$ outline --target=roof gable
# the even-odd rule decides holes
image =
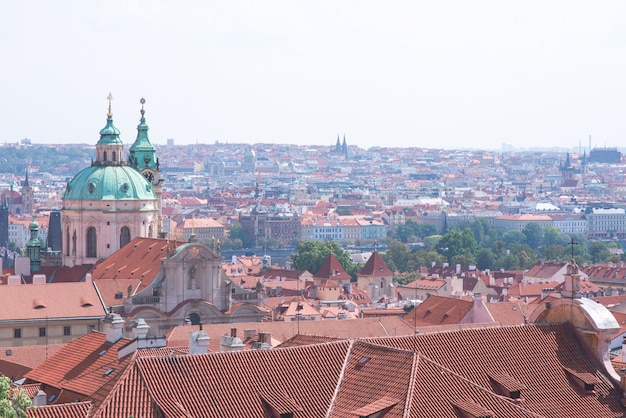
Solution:
[[[358,273],[360,275],[374,276],[378,277],[385,276],[392,276],[392,273],[378,252],[379,251],[374,251],[366,263],[363,267]]]
[[[344,270],[336,256],[331,252],[320,268],[315,274],[314,277],[322,279],[345,280],[350,280],[351,276]]]

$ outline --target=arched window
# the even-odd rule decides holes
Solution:
[[[66,228],[66,241],[65,245],[66,249],[65,254],[66,252],[66,256],[70,256],[70,235],[69,228],[70,227]]]
[[[130,237],[130,231],[128,227],[125,226],[121,228],[120,235],[120,248],[121,248],[130,242],[131,238]]]
[[[194,313],[190,313],[188,317],[191,323],[191,325],[199,325],[200,323],[200,317],[197,313],[193,312]]]
[[[96,230],[94,227],[90,227],[87,231],[87,241],[86,256],[89,258],[93,258],[97,257],[97,237]]]
[[[103,156],[103,160],[106,161],[107,161],[107,151],[104,151]]]
[[[114,150],[112,153],[112,161],[115,162],[116,160],[116,153]]]

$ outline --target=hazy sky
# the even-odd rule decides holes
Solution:
[[[141,97],[145,97],[146,118],[154,144],[173,138],[177,144],[203,142],[263,142],[330,145],[345,134],[348,144],[368,148],[374,146],[421,146],[431,148],[501,148],[503,142],[518,147],[588,147],[590,134],[593,146],[626,146],[626,3],[619,1],[389,1],[343,0],[277,1],[100,0],[52,1],[4,0],[0,3],[0,76],[0,142],[14,142],[26,136],[36,143],[96,142],[106,121],[107,95],[112,92],[114,120],[126,145],[135,140]]]

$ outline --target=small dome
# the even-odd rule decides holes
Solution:
[[[107,118],[107,124],[100,132],[101,139],[98,142],[99,145],[111,145],[109,144],[119,145],[123,144],[119,136],[120,132],[113,124],[113,120],[112,115],[109,114]]]
[[[157,200],[156,194],[152,186],[141,173],[132,167],[124,166],[91,166],[79,172],[68,184],[64,195],[63,200]]]

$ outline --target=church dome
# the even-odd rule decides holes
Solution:
[[[79,172],[69,183],[64,194],[63,200],[156,200],[157,196],[150,182],[138,171],[132,167],[122,165],[116,166],[108,166],[94,165]]]

